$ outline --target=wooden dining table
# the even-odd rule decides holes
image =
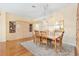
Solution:
[[[53,40],[54,42],[54,48],[57,49],[57,40],[56,39],[60,37],[62,35],[62,31],[49,31],[49,33],[47,37],[48,37],[48,41],[51,43]],[[61,42],[62,44],[62,39]]]
[[[62,31],[60,30],[55,31],[53,30],[48,31],[50,30],[36,30],[40,32],[41,31],[47,31],[48,33],[47,37],[48,43],[49,44],[51,44],[52,41],[54,41],[54,48],[57,49],[57,43],[56,39],[62,35]],[[62,44],[62,39],[61,42]]]

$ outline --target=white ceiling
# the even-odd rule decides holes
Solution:
[[[31,19],[38,18],[42,17],[46,15],[49,15],[56,10],[57,10],[64,7],[65,6],[69,4],[63,3],[51,3],[53,4],[49,3],[50,4],[42,3],[0,3],[0,10],[5,11],[16,14],[16,15],[27,18]],[[46,9],[45,10],[45,8],[46,8]]]

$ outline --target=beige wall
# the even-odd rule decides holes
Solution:
[[[1,20],[0,25],[0,30],[1,34],[0,32],[1,37],[0,35],[0,41],[5,41],[6,37],[6,33],[7,35],[7,40],[12,40],[22,38],[30,37],[31,35],[29,34],[31,34],[28,30],[28,24],[31,22],[26,19],[19,17],[16,16],[12,14],[7,13],[7,15],[5,12],[1,12],[2,14],[0,17],[0,22]],[[57,20],[62,19],[64,19],[64,28],[65,32],[63,42],[73,45],[76,45],[76,14],[77,4],[69,4],[69,5],[65,7],[58,10],[57,10],[53,13],[52,14],[53,19]],[[9,26],[8,22],[9,24],[9,20],[10,22],[11,20],[16,21],[18,22],[16,22],[17,26],[16,32],[17,31],[16,33],[11,33],[7,32],[9,31],[8,25]],[[4,29],[6,29],[6,25],[7,27],[7,31]],[[6,23],[7,20],[7,24]]]
[[[2,42],[8,40],[12,40],[24,38],[31,37],[32,35],[31,31],[30,33],[29,30],[29,24],[31,23],[30,20],[22,18],[23,17],[19,17],[10,13],[9,13],[2,11],[0,13],[0,42]],[[9,21],[16,21],[16,33],[9,33]]]
[[[71,45],[75,45],[76,47],[76,22],[77,16],[76,18],[77,12],[77,4],[69,4],[69,5],[56,11],[52,14],[53,19],[58,20],[62,20],[63,18],[64,22],[64,32],[65,30],[63,42]]]
[[[2,11],[1,13],[0,11],[0,42],[6,41],[6,13]]]
[[[75,46],[76,46],[76,22],[77,16],[76,18],[77,12],[77,4],[73,4],[75,3],[71,4],[67,4],[69,5],[55,11],[50,15],[52,17],[50,17],[46,20],[44,21],[46,21],[50,24],[56,23],[55,22],[60,20],[64,20],[64,35],[63,42],[67,44],[69,44]],[[39,19],[40,19],[40,18],[39,17]],[[41,21],[42,21],[42,20],[41,19]],[[44,26],[44,28],[45,28],[45,27]]]
[[[31,37],[32,35],[30,31],[29,33],[29,25],[31,22],[27,19],[23,19],[25,18],[18,17],[9,13],[7,13],[7,40],[12,40],[24,38]],[[16,21],[16,33],[9,33],[9,21]]]

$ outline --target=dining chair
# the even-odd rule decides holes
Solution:
[[[54,31],[49,31],[49,33],[48,37],[51,41],[51,47],[52,45],[55,49],[56,51],[57,49],[56,42],[57,44],[56,40],[55,31],[53,30]]]
[[[36,42],[35,38],[36,40],[35,35],[35,31],[33,30],[32,32],[33,36],[32,36],[34,44],[35,42],[36,44]]]
[[[48,35],[48,31],[40,31],[41,36],[40,43],[41,45],[45,44],[47,47],[48,40],[47,42]]]
[[[58,44],[61,52],[62,46],[62,41],[64,33],[64,30],[63,32],[59,32],[60,34],[57,38],[56,35],[57,32],[55,32],[55,35],[52,41],[53,41],[55,50],[57,51],[57,46]]]
[[[59,43],[60,51],[62,50],[62,41],[64,33],[64,31],[63,31],[60,36],[56,38],[56,42]]]
[[[36,30],[33,32],[35,33],[34,38],[35,43],[38,44],[40,43],[40,31]]]

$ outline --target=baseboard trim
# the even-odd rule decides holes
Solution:
[[[76,46],[76,45],[71,43],[65,42],[63,42],[63,43],[74,46],[75,48]]]
[[[28,38],[24,38],[12,39],[8,39],[5,41],[12,41],[19,40],[31,38],[33,37],[26,37]]]
[[[0,41],[1,42],[6,42],[6,40],[1,40],[3,41]]]

